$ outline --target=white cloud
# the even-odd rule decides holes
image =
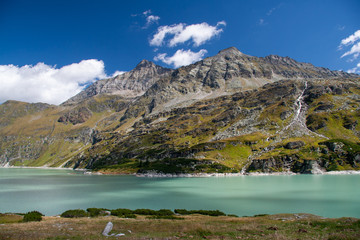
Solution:
[[[225,21],[219,21],[216,26],[220,26],[221,25],[226,26],[227,25]]]
[[[154,23],[158,23],[158,20],[161,18],[158,16],[152,15],[148,15],[150,16],[147,16],[146,20],[146,24],[145,26],[146,28],[153,24]]]
[[[182,31],[183,27],[183,24],[181,23],[179,24],[178,24],[170,26],[161,26],[159,27],[157,32],[150,41],[150,45],[155,46],[161,46],[163,43],[166,36],[167,35],[174,35]]]
[[[205,22],[204,23],[188,25],[181,23],[169,26],[160,26],[157,32],[150,41],[150,45],[155,46],[162,46],[165,42],[165,38],[169,35],[173,35],[168,42],[168,45],[171,47],[175,46],[181,43],[184,43],[190,40],[194,41],[194,46],[199,46],[203,44],[215,36],[220,34],[224,30],[220,27],[227,25],[225,21],[219,21],[216,26],[212,26]]]
[[[342,40],[341,39],[340,49],[344,46],[347,46],[353,44],[358,40],[360,39],[360,30],[357,30],[355,33],[346,38]]]
[[[353,73],[360,74],[360,63],[358,63],[356,67],[353,68],[348,70],[347,72],[349,73]]]
[[[180,49],[176,51],[176,52],[173,56],[169,57],[168,58],[166,53],[163,53],[159,54],[153,59],[156,61],[161,61],[169,65],[173,65],[176,68],[187,65],[191,64],[202,59],[202,58],[207,52],[207,50],[203,49],[202,49],[198,52],[193,52],[190,50],[186,50]]]
[[[145,15],[146,16],[152,13],[151,9],[149,9],[145,11],[144,10],[143,15]]]
[[[341,50],[345,47],[350,47],[351,45],[351,49],[345,52],[341,57],[342,58],[348,56],[352,56],[352,58],[348,60],[351,62],[358,58],[360,55],[360,30],[357,30],[351,35],[346,38],[341,40],[341,42],[338,48],[338,50]],[[348,70],[347,72],[351,73],[355,73],[360,74],[360,63],[358,63],[356,67],[353,68]]]
[[[159,23],[157,22],[161,19],[160,18],[159,16],[151,15],[150,15],[152,12],[150,8],[149,10],[147,10],[142,13],[146,18],[146,23],[144,27],[142,28],[145,29],[147,28],[154,23]]]
[[[94,59],[86,60],[59,68],[55,66],[50,66],[43,63],[39,63],[34,66],[30,65],[27,65],[20,67],[12,65],[0,65],[0,102],[3,102],[7,100],[15,100],[29,102],[41,102],[53,104],[59,104],[81,91],[85,85],[106,77],[104,70],[104,62]]]
[[[119,75],[123,75],[122,74],[126,73],[126,71],[115,71],[112,75],[111,77],[115,77]]]
[[[342,58],[346,56],[353,55],[353,59],[356,59],[360,54],[360,42],[357,42],[359,43],[353,45],[351,49],[343,54],[341,57]]]
[[[282,7],[282,3],[278,5],[277,6],[272,8],[269,10],[268,11],[266,14],[267,16],[271,16],[273,13],[273,12],[277,10],[281,7]]]

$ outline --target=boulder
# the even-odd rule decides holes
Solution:
[[[287,149],[297,149],[302,147],[306,144],[304,142],[300,141],[295,141],[293,142],[288,142],[284,147]]]

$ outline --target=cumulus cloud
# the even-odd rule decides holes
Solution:
[[[166,41],[166,36],[172,36],[167,40],[168,46],[172,47],[177,45],[181,43],[184,43],[190,40],[194,42],[194,46],[199,46],[203,44],[207,41],[218,35],[223,31],[222,27],[226,25],[226,21],[222,21],[217,23],[217,25],[213,26],[205,22],[204,23],[188,25],[181,23],[169,26],[160,26],[150,41],[150,45],[155,46],[162,46]]]
[[[166,53],[162,53],[155,56],[154,60],[157,61],[161,61],[169,65],[173,65],[176,68],[187,65],[191,64],[202,59],[203,57],[207,52],[207,50],[203,49],[202,49],[198,52],[193,52],[190,50],[186,50],[180,49],[176,51],[176,52],[173,56],[169,57],[168,57]]]
[[[178,24],[170,26],[160,26],[157,31],[157,32],[150,41],[150,45],[155,46],[161,46],[163,43],[166,36],[167,35],[174,35],[182,31],[183,27],[184,24],[180,23],[181,24]]]
[[[3,102],[7,100],[15,100],[29,102],[41,102],[53,104],[59,104],[81,91],[84,87],[86,85],[99,79],[107,77],[104,70],[104,62],[94,59],[89,60],[86,60],[59,68],[47,65],[43,63],[39,63],[34,66],[30,65],[26,65],[21,67],[13,65],[0,65],[0,102]]]

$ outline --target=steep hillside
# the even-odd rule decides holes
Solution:
[[[131,71],[113,78],[98,81],[60,106],[34,105],[23,103],[8,102],[0,106],[0,165],[61,166],[92,169],[103,172],[122,173],[166,173],[243,172],[289,172],[310,173],[335,170],[360,170],[360,125],[360,87],[358,75],[320,68],[307,63],[300,63],[290,58],[271,55],[263,58],[248,56],[232,47],[221,51],[215,56],[175,70],[166,69],[144,60]]]
[[[94,134],[100,129],[104,129],[111,128],[117,125],[127,101],[118,96],[97,96],[77,106],[57,107],[59,106],[49,106],[41,111],[29,111],[25,114],[21,111],[23,106],[32,106],[32,104],[26,104],[12,101],[12,105],[6,104],[0,105],[9,107],[11,113],[19,113],[11,119],[11,124],[8,124],[0,126],[0,163],[3,165],[9,165],[43,166],[58,167],[64,165],[67,161],[83,151],[94,142]],[[85,110],[89,115],[82,114]]]
[[[92,147],[83,155],[72,162],[76,166],[122,172],[140,172],[144,173],[159,172],[171,173],[204,172],[234,172],[257,171],[268,172],[289,171],[307,173],[319,168],[327,170],[359,169],[360,153],[359,136],[359,99],[360,88],[356,80],[332,79],[334,80],[285,80],[276,82],[257,89],[197,102],[190,106],[148,116],[141,119],[132,127],[123,132],[110,134]]]

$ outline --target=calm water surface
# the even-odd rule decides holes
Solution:
[[[194,178],[142,178],[131,176],[97,176],[78,174],[68,170],[14,169],[8,169],[0,168],[0,212],[25,212],[33,210],[37,210],[47,215],[55,215],[69,209],[95,207],[100,207],[112,209],[119,208],[144,208],[157,209],[164,208],[173,209],[177,208],[194,209],[216,209],[241,216],[268,213],[266,214],[283,213],[299,213],[304,212],[329,217],[360,217],[360,175],[307,175],[285,176],[257,176]]]

